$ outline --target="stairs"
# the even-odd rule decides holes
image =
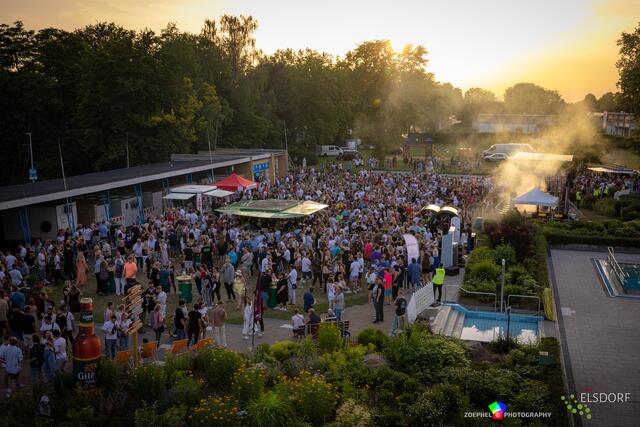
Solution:
[[[439,311],[431,325],[432,330],[434,334],[437,334],[459,338],[461,334],[464,322],[465,314],[448,306],[445,306]]]

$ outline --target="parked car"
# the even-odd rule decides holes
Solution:
[[[316,146],[316,153],[317,155],[322,157],[333,156],[337,157],[343,154],[343,149],[335,145],[319,145],[321,146]]]
[[[483,157],[485,161],[498,162],[507,160],[508,158],[507,154],[503,153],[494,153]]]
[[[533,153],[537,152],[528,144],[516,143],[511,143],[507,144],[496,144],[492,145],[489,149],[483,151],[483,159],[494,154],[504,154],[507,156],[512,156],[519,152],[528,152]]]
[[[343,149],[343,153],[337,157],[339,158],[337,159],[344,160],[352,160],[358,157],[359,157],[359,153],[357,150]]]

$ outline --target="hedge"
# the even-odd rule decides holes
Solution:
[[[617,237],[611,236],[585,235],[577,234],[569,232],[564,232],[545,228],[543,232],[544,236],[549,244],[578,244],[600,246],[627,247],[640,247],[640,238]]]

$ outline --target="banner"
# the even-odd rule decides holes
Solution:
[[[414,323],[418,315],[419,315],[433,304],[434,300],[433,289],[433,285],[429,283],[422,287],[415,292],[412,296],[407,307],[407,314],[409,323]]]
[[[411,263],[412,258],[415,258],[417,262],[420,256],[419,251],[419,244],[415,236],[408,234],[403,235],[407,249],[407,265]]]
[[[197,193],[196,196],[196,208],[198,212],[202,213],[203,209],[203,202],[202,195],[201,193]]]

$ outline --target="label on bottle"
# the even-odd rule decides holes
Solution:
[[[81,360],[74,358],[73,366],[74,383],[81,388],[92,388],[96,386],[98,369],[100,360],[100,356],[96,358],[88,360]]]
[[[93,313],[92,311],[84,312],[86,311],[81,311],[79,317],[80,324],[81,323],[93,323],[94,319],[93,318]]]

